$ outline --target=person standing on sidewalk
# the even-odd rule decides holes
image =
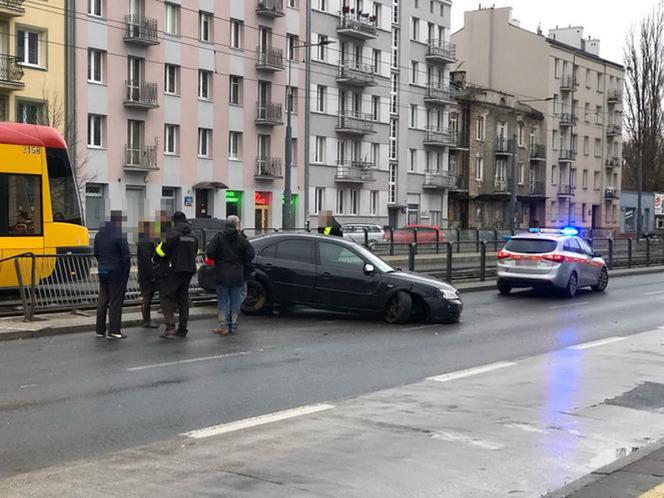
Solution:
[[[236,216],[229,216],[225,224],[225,230],[214,237],[207,248],[207,256],[214,261],[214,276],[217,288],[219,326],[213,332],[218,335],[226,335],[237,332],[237,321],[245,294],[246,278],[254,275],[254,268],[253,261],[255,254],[253,246],[240,232],[240,219]]]
[[[138,279],[139,287],[142,298],[141,308],[143,320],[143,328],[148,328],[152,329],[160,327],[151,321],[151,305],[158,288],[156,275],[154,270],[153,259],[156,248],[156,237],[155,224],[147,221],[141,223],[141,228],[137,245],[137,259]]]
[[[96,320],[96,334],[98,338],[105,337],[110,340],[123,339],[127,336],[121,332],[121,320],[122,310],[131,264],[131,257],[126,235],[122,230],[123,214],[119,211],[112,211],[110,220],[97,233],[94,240],[94,255],[98,262],[99,292]],[[106,323],[107,313],[109,320],[108,329]]]
[[[198,251],[198,241],[194,236],[184,213],[178,211],[172,215],[173,227],[167,235],[165,240],[157,245],[155,257],[159,265],[159,291],[162,310],[165,322],[165,329],[161,336],[168,339],[176,337],[184,338],[188,334],[189,300],[189,285],[192,277],[196,272],[196,258]],[[178,309],[178,326],[176,331],[175,313]]]

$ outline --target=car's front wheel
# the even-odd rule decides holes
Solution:
[[[241,307],[243,313],[251,315],[261,313],[266,310],[268,303],[268,294],[264,285],[260,282],[256,280],[251,280],[247,282],[247,295]]]
[[[385,312],[385,321],[392,324],[399,324],[407,322],[408,318],[410,317],[412,306],[412,297],[406,292],[397,292],[397,294],[391,298],[387,304]]]
[[[608,286],[609,278],[608,271],[606,268],[602,268],[598,280],[597,284],[591,287],[594,292],[604,292]]]
[[[577,274],[573,272],[570,276],[567,284],[564,290],[564,295],[567,297],[572,298],[576,295],[578,288],[578,279]]]

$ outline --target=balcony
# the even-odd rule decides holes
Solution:
[[[605,163],[607,168],[611,169],[612,168],[616,168],[621,166],[621,158],[617,156],[608,156]]]
[[[560,149],[559,154],[559,162],[571,162],[575,161],[576,157],[576,151],[569,149]]]
[[[375,133],[375,126],[370,115],[351,111],[347,111],[339,113],[336,128],[336,132],[357,135],[363,135],[371,133]]]
[[[512,155],[512,150],[511,143],[510,139],[502,137],[497,137],[495,145],[495,155]]]
[[[528,185],[528,190],[527,196],[545,196],[545,182],[530,181]]]
[[[266,71],[279,71],[284,69],[284,63],[283,50],[279,49],[275,49],[271,47],[259,46],[256,50],[257,54],[256,69]]]
[[[511,190],[510,187],[511,179],[507,178],[494,178],[494,193],[501,194],[509,194]]]
[[[125,42],[145,46],[159,45],[159,33],[157,20],[153,18],[149,18],[134,14],[125,16],[125,33],[123,37]]]
[[[272,180],[282,177],[282,165],[281,158],[275,157],[263,157],[259,156],[256,160],[256,168],[255,179]]]
[[[345,160],[343,161],[337,161],[337,168],[335,176],[335,181],[349,183],[362,183],[374,180],[373,175],[374,163],[366,161]]]
[[[577,116],[573,112],[563,111],[560,115],[560,126],[563,127],[570,127],[575,125],[577,121]]]
[[[606,201],[607,200],[619,199],[620,195],[618,194],[620,194],[618,189],[614,187],[610,187],[605,189],[604,197]]]
[[[367,64],[361,64],[351,60],[340,63],[336,80],[337,83],[361,88],[371,87],[376,85],[375,73],[373,67]]]
[[[367,13],[365,14],[351,12],[355,9],[349,9],[349,12],[339,12],[339,19],[337,29],[337,35],[344,36],[361,40],[373,39],[377,38],[377,26],[374,18]]]
[[[457,134],[452,130],[444,128],[428,127],[426,130],[425,137],[423,143],[424,146],[437,147],[454,147],[457,143]]]
[[[255,122],[258,125],[274,126],[283,124],[282,109],[282,105],[273,103],[265,103],[257,102],[257,110]]]
[[[0,18],[4,18],[7,19],[15,17],[23,16],[25,13],[25,9],[23,6],[25,0],[0,0]]]
[[[468,150],[469,146],[468,139],[469,138],[467,133],[461,132],[457,130],[452,128],[453,129],[449,129],[449,133],[454,137],[454,143],[450,145],[450,151],[459,151]]]
[[[607,129],[606,133],[608,137],[613,137],[622,135],[622,122],[618,122],[617,120],[611,120],[607,125]]]
[[[140,172],[147,171],[155,171],[159,169],[157,163],[157,157],[158,147],[155,145],[150,146],[138,145],[131,145],[125,145],[125,156],[124,169],[128,171],[136,171]]]
[[[282,17],[285,15],[284,11],[283,0],[258,0],[256,10],[256,14],[262,16],[270,18],[275,18]]]
[[[531,161],[546,161],[546,146],[542,144],[531,144],[529,150],[529,157]]]
[[[436,39],[428,41],[428,47],[425,58],[428,62],[434,62],[446,64],[450,64],[456,62],[456,45],[452,43]]]
[[[560,81],[560,88],[561,92],[572,92],[576,90],[577,84],[573,75],[562,75]]]
[[[441,85],[429,85],[424,99],[425,104],[442,105],[451,105],[456,103],[456,99],[459,93],[456,87]]]
[[[612,89],[607,92],[607,103],[610,104],[621,104],[623,100],[623,91],[620,89]]]
[[[23,67],[18,62],[16,57],[4,54],[0,54],[0,89],[5,90],[14,90],[23,88],[25,84],[22,80],[24,73]]]
[[[573,185],[563,184],[559,184],[558,189],[558,197],[570,197],[574,196],[575,187]]]
[[[158,107],[157,96],[157,84],[144,81],[131,80],[126,82],[127,93],[124,102],[125,107],[144,109],[149,109]]]
[[[426,171],[423,188],[430,189],[456,189],[457,185],[457,179],[454,175],[444,172],[434,170],[432,171]]]

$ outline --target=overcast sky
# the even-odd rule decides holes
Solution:
[[[495,0],[489,1],[469,0],[454,0],[452,10],[452,32],[463,27],[463,11],[477,9],[480,2],[483,7],[494,5],[500,7],[513,6],[513,18],[519,20],[524,28],[535,32],[540,22],[545,35],[554,26],[583,25],[585,37],[600,38],[600,56],[619,63],[623,62],[623,49],[625,36],[631,27],[656,4],[657,0],[576,0]]]

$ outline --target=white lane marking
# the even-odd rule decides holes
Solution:
[[[657,291],[645,292],[644,295],[651,295],[664,294],[664,290],[661,290]]]
[[[488,450],[500,450],[504,448],[504,445],[472,438],[464,435],[444,432],[438,432],[431,435],[432,439],[440,440],[448,442],[456,442]]]
[[[592,303],[589,301],[584,301],[580,302],[576,302],[570,303],[563,305],[549,306],[549,309],[555,310],[558,309],[562,309],[566,308],[575,307],[586,305]]]
[[[505,427],[510,428],[518,429],[527,432],[544,434],[548,434],[547,430],[525,423],[512,423],[508,424],[505,424]]]
[[[584,350],[605,345],[625,340],[628,337],[610,337],[610,338],[593,341],[568,347],[568,349],[575,350]]]
[[[249,355],[252,352],[246,351],[244,352],[230,353],[211,356],[194,358],[187,359],[175,361],[133,367],[127,368],[127,371],[138,371],[156,368],[185,364],[200,362],[204,361],[215,360],[239,356]]]
[[[429,325],[425,325],[421,326],[407,328],[403,328],[400,330],[406,332],[411,331],[416,331],[425,329],[433,327],[435,327],[438,325],[430,324]]]
[[[292,418],[317,413],[335,408],[335,405],[325,404],[317,404],[313,405],[309,405],[272,413],[228,423],[192,431],[180,434],[182,436],[196,439],[200,439],[232,432],[267,424]]]
[[[472,376],[516,365],[516,362],[499,362],[491,364],[478,367],[449,373],[427,378],[429,380],[439,382],[445,382],[458,379]]]

